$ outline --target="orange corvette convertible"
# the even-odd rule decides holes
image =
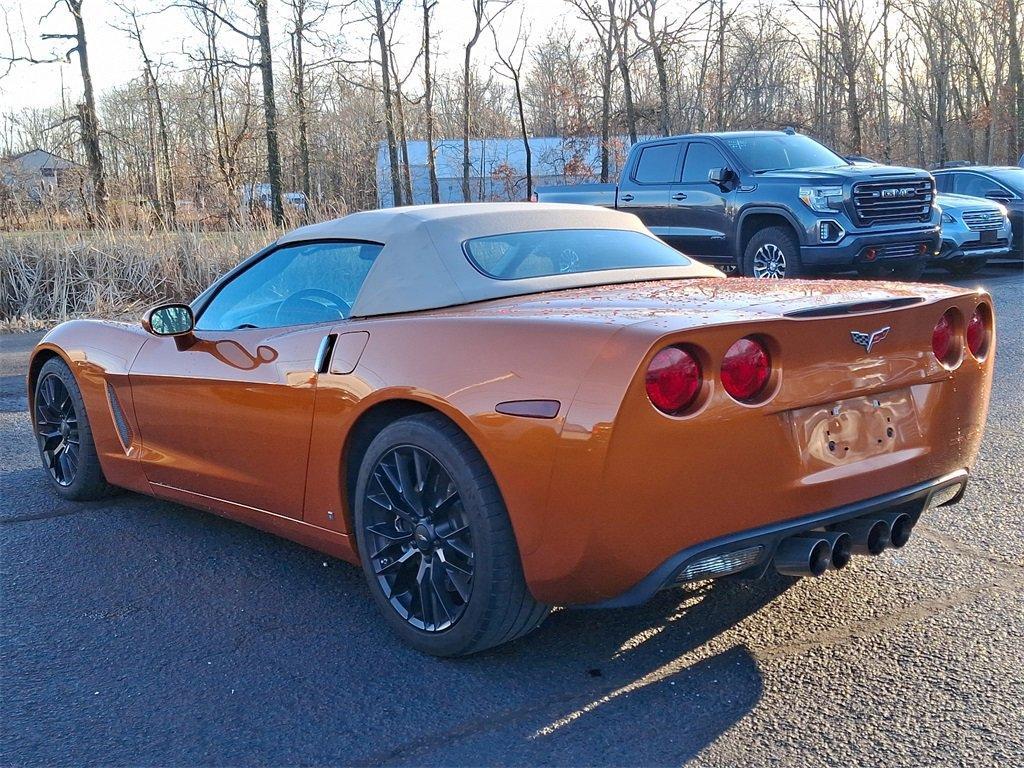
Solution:
[[[981,440],[991,384],[995,344],[992,300],[983,292],[942,286],[842,281],[758,281],[727,278],[665,245],[631,215],[592,207],[525,203],[427,206],[360,213],[295,230],[231,270],[190,303],[151,308],[139,324],[77,320],[57,326],[34,349],[29,376],[30,409],[43,462],[56,492],[69,499],[91,499],[121,487],[213,511],[361,565],[384,618],[405,641],[433,655],[464,655],[511,640],[538,627],[553,605],[630,606],[674,585],[735,574],[756,577],[770,569],[810,577],[843,567],[853,554],[875,555],[906,543],[920,514],[960,499]]]

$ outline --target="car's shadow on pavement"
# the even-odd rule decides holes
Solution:
[[[728,581],[660,594],[645,607],[612,611],[556,611],[538,631],[516,643],[463,660],[429,658],[401,644],[384,626],[357,568],[237,523],[133,494],[81,506],[53,499],[39,470],[5,472],[4,489],[16,488],[19,500],[0,503],[0,577],[8,588],[0,628],[5,714],[0,730],[2,761],[20,764],[188,765],[225,764],[533,764],[678,765],[704,748],[755,706],[763,690],[757,663],[744,646],[705,649],[711,639],[769,603],[792,582],[778,578],[749,583]]]

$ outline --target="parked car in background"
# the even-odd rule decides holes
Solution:
[[[975,273],[991,258],[1005,257],[1010,253],[1011,227],[1006,208],[1001,204],[982,198],[953,194],[938,194],[937,202],[942,211],[941,240],[940,253],[933,264],[942,267],[954,275],[963,276]]]
[[[927,259],[939,252],[939,211],[933,207],[934,181],[929,173],[919,169],[852,163],[808,137],[790,130],[699,134],[640,141],[632,147],[618,184],[590,184],[538,187],[539,201],[602,205],[636,214],[654,233],[682,252],[755,278],[795,277],[814,273],[858,270],[864,273],[915,278],[921,274]]]
[[[1011,247],[1008,253],[1010,257],[1024,260],[1024,168],[1009,166],[959,166],[938,169],[933,172],[939,192],[985,198],[1003,205],[1007,210],[1012,230]]]
[[[918,518],[961,499],[984,433],[996,344],[992,298],[976,288],[894,283],[735,280],[670,248],[632,216],[589,206],[493,203],[419,206],[360,213],[294,230],[225,274],[190,304],[166,304],[149,310],[138,324],[76,319],[50,330],[32,353],[28,383],[29,405],[44,470],[55,493],[72,501],[102,498],[114,485],[212,511],[359,564],[386,622],[410,644],[433,655],[462,655],[507,642],[538,627],[553,604],[619,607],[641,604],[663,588],[734,574],[816,576],[844,567],[853,554],[874,555],[905,545]]]

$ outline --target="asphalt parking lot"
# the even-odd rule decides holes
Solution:
[[[1019,267],[994,267],[966,283],[983,285],[994,294],[999,331],[996,377],[985,443],[963,503],[923,518],[909,546],[818,579],[727,582],[662,594],[643,608],[605,612],[557,611],[538,632],[516,643],[463,661],[427,658],[403,646],[385,628],[355,567],[212,515],[130,494],[88,505],[63,502],[47,489],[25,412],[23,380],[28,351],[39,335],[0,336],[0,765],[681,765],[1020,765],[1024,760],[1024,277]]]

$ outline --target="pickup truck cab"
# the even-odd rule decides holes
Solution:
[[[935,181],[925,170],[849,162],[808,137],[790,130],[698,134],[646,140],[633,145],[618,184],[592,184],[539,187],[536,199],[546,202],[590,203],[635,213],[653,233],[683,252],[754,278],[795,277],[817,272],[859,271],[871,275],[892,275],[912,279],[919,277],[928,258],[938,253],[940,238],[940,209],[934,205]]]

